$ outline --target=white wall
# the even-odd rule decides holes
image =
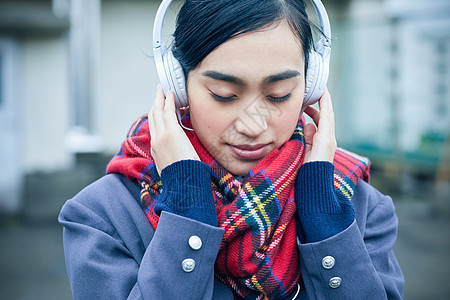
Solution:
[[[382,1],[373,1],[359,0],[350,2],[347,10],[342,11],[339,15],[333,14],[333,6],[326,4],[331,15],[330,19],[333,33],[332,56],[330,68],[329,88],[332,96],[336,119],[336,132],[338,143],[342,146],[352,145],[356,143],[363,144],[369,144],[381,148],[392,147],[392,143],[389,139],[391,129],[390,125],[392,116],[390,108],[390,90],[389,75],[391,59],[389,51],[391,34],[387,17],[383,9]]]
[[[23,174],[21,158],[22,150],[22,141],[20,137],[22,124],[21,123],[22,119],[17,115],[21,112],[19,89],[18,89],[20,78],[20,50],[17,40],[9,37],[0,37],[0,123],[0,211],[13,212],[18,210],[20,204],[21,190],[23,182]]]
[[[450,127],[450,2],[436,0],[428,1],[426,5],[421,1],[385,1],[359,0],[350,2],[349,9],[339,19],[331,20],[335,39],[334,41],[329,86],[334,101],[338,142],[345,145],[364,144],[380,149],[393,150],[397,147],[399,151],[416,152],[421,146],[421,140],[424,135],[430,133],[448,134]],[[392,17],[397,17],[396,25],[392,21]],[[393,40],[398,50],[392,49]],[[392,75],[392,70],[396,70],[397,75]],[[447,50],[436,50],[440,47]]]
[[[101,37],[101,53],[100,53],[97,102],[93,104],[93,133],[101,137],[105,145],[104,150],[109,153],[116,153],[133,121],[150,110],[158,81],[152,57],[152,46],[151,42],[153,21],[159,1],[133,1],[103,1],[102,6]],[[21,95],[22,95],[21,111],[24,121],[22,133],[23,149],[23,165],[25,174],[36,171],[51,171],[70,167],[73,162],[73,155],[68,152],[64,145],[67,134],[71,128],[73,114],[69,91],[68,47],[67,37],[63,35],[54,37],[26,37],[20,46],[23,50],[22,63]],[[171,13],[168,17],[168,31],[169,31],[175,15]]]
[[[68,81],[68,72],[66,39],[62,36],[59,37],[28,37],[23,40],[23,46],[21,91],[22,99],[20,115],[23,121],[22,135],[23,153],[23,164],[25,172],[57,170],[69,166],[71,161],[71,156],[64,151],[63,142],[70,123]]]
[[[428,133],[448,134],[450,130],[450,16],[446,18],[424,19],[405,19],[400,26],[400,50],[402,54],[400,63],[402,72],[399,83],[401,92],[399,117],[400,121],[401,143],[403,150],[414,151],[420,146],[422,136]],[[444,90],[439,92],[439,85],[443,85]]]
[[[153,102],[157,84],[159,82],[152,56],[152,34],[153,22],[159,2],[155,1],[103,1],[102,6],[101,48],[99,100],[95,107],[97,117],[94,121],[98,132],[104,139],[107,152],[117,152],[130,126],[138,117],[149,112]],[[173,12],[168,17],[168,32],[173,20]]]

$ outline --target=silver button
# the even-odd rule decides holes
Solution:
[[[192,272],[194,270],[195,266],[195,261],[193,259],[189,258],[185,259],[184,259],[182,263],[182,267],[185,272]]]
[[[188,242],[190,247],[194,250],[199,250],[202,246],[202,241],[199,236],[194,235],[190,237]]]
[[[325,256],[322,260],[322,265],[325,269],[329,269],[333,268],[335,264],[335,260],[334,257],[330,256]]]
[[[331,278],[329,282],[329,286],[332,288],[337,288],[341,285],[342,279],[339,277],[334,277],[332,278]]]

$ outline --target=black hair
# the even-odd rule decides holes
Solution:
[[[226,41],[241,34],[251,32],[282,20],[286,20],[301,43],[305,57],[305,72],[308,64],[308,54],[311,49],[313,41],[311,26],[306,13],[306,7],[303,0],[186,0],[178,13],[174,35],[174,43],[172,47],[173,56],[180,62],[187,79],[188,73],[197,67],[209,53]]]

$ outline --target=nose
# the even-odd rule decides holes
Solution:
[[[258,104],[259,101],[256,101],[244,109],[238,116],[236,120],[235,127],[238,132],[249,137],[256,137],[260,135],[268,129],[268,119],[270,118],[270,114],[268,110],[262,105]]]

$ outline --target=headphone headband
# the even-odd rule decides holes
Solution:
[[[154,23],[153,32],[153,48],[154,50],[160,48],[162,43],[162,29],[166,13],[172,1],[173,0],[163,0],[158,9],[157,12]]]
[[[331,28],[328,16],[324,6],[320,0],[311,0],[317,14],[319,23],[319,27],[324,35],[316,46],[316,50],[323,58],[325,53],[319,51],[325,48],[329,48],[331,43],[330,41],[331,35]],[[162,30],[166,13],[172,1],[173,0],[163,0],[160,5],[157,11],[154,23],[153,30],[153,49],[159,49],[163,43],[162,42]],[[324,46],[320,46],[319,43],[323,45]]]
[[[319,100],[326,88],[329,70],[329,64],[331,52],[331,28],[328,16],[324,6],[320,0],[311,0],[317,14],[319,23],[319,27],[323,35],[316,44],[315,49],[311,50],[309,54],[308,67],[305,77],[306,82],[304,99],[302,111],[307,106],[312,104]],[[184,74],[181,66],[178,61],[174,58],[172,52],[168,50],[162,40],[162,32],[165,16],[172,0],[163,0],[158,8],[153,27],[153,49],[155,62],[159,78],[164,92],[171,90],[175,93],[176,106],[180,108],[188,105]]]
[[[312,3],[316,11],[318,18],[319,22],[319,26],[321,30],[324,35],[324,45],[326,46],[330,46],[331,42],[330,43],[331,33],[331,28],[327,12],[326,11],[324,6],[320,0],[311,0]]]

